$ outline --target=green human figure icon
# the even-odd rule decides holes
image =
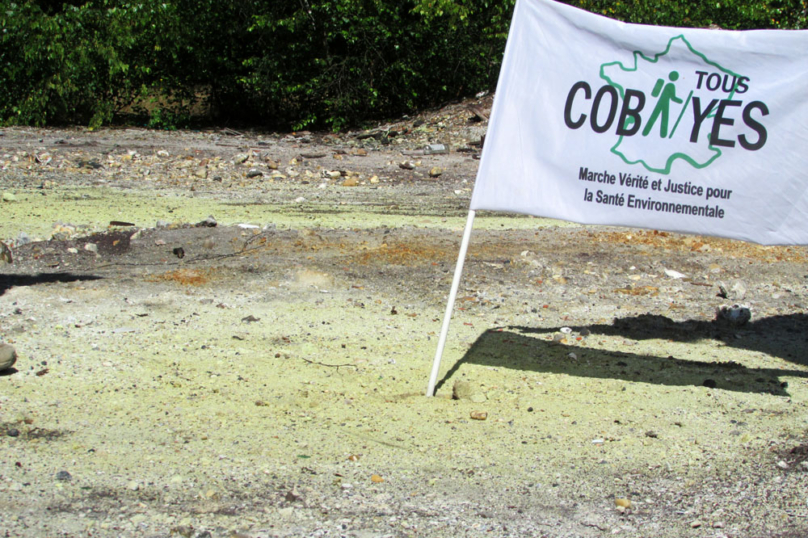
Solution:
[[[667,138],[668,134],[668,126],[670,103],[672,102],[680,104],[684,101],[676,96],[676,90],[674,82],[680,77],[677,71],[671,71],[668,76],[670,82],[666,84],[663,78],[658,79],[652,92],[652,97],[659,97],[656,105],[642,133],[643,136],[647,136],[655,123],[661,116],[660,129],[660,138]]]

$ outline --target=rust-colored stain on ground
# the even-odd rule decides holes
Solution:
[[[680,235],[652,230],[633,230],[629,232],[613,232],[593,233],[589,234],[595,241],[629,245],[642,245],[669,250],[697,252],[719,252],[730,256],[746,258],[772,262],[782,261],[793,262],[802,262],[806,260],[806,254],[804,249],[800,247],[766,246],[721,238],[701,236]]]
[[[180,269],[156,275],[151,275],[145,278],[146,281],[153,282],[174,282],[183,285],[198,286],[206,283],[210,280],[208,272],[194,269]]]
[[[433,261],[445,261],[453,257],[447,249],[428,245],[420,245],[404,243],[395,243],[390,245],[384,244],[377,248],[368,249],[358,253],[354,257],[355,264],[368,265],[374,263],[380,263],[390,265],[398,265],[411,266]]]

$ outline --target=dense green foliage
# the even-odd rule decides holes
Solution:
[[[369,119],[388,117],[468,96],[495,86],[514,0],[237,0],[94,0],[61,2],[53,0],[0,0],[0,117],[1,123],[41,125],[67,123],[98,125],[119,121],[135,121],[155,127],[186,126],[191,120],[223,124],[246,124],[270,128],[339,128]],[[731,29],[807,27],[805,0],[710,0],[569,0],[569,4],[624,21],[660,25],[702,27],[713,25]]]

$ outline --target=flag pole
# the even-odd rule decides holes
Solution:
[[[447,336],[450,322],[457,293],[459,286],[473,225],[475,214],[475,210],[469,210],[460,249],[445,313],[442,327],[433,364],[426,396],[433,397],[438,375],[443,351],[445,346]]]

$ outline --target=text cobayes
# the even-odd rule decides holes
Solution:
[[[593,94],[591,86],[585,81],[579,81],[573,85],[568,94],[564,110],[564,120],[567,127],[574,130],[583,127],[588,118],[590,127],[596,133],[606,133],[616,124],[615,131],[616,136],[634,136],[640,131],[643,122],[641,113],[646,106],[646,96],[644,92],[633,89],[626,89],[622,101],[616,87],[606,84]],[[761,149],[767,141],[767,132],[765,127],[758,119],[769,114],[767,105],[760,101],[752,101],[744,105],[744,101],[733,99],[712,99],[705,104],[699,96],[694,96],[689,101],[692,113],[693,123],[689,139],[690,143],[697,143],[703,125],[711,118],[709,142],[711,146],[732,148],[736,146],[735,140],[722,138],[721,127],[734,125],[739,112],[742,121],[750,129],[750,133],[741,133],[736,140],[743,149],[753,151]],[[725,90],[725,80],[719,88],[712,74],[705,72],[696,72],[697,80],[697,88],[712,91],[719,89]],[[590,114],[580,113],[577,118],[573,118],[573,105],[580,99],[591,101]],[[748,89],[748,78],[742,77],[730,85],[738,94],[745,93]],[[600,113],[602,109],[609,111],[605,118]]]

